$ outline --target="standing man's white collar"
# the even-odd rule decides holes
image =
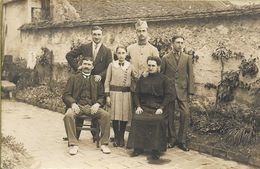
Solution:
[[[101,42],[97,44],[94,42],[92,42],[92,49],[94,50],[97,45],[97,49],[98,51],[101,46],[102,44],[102,42]]]

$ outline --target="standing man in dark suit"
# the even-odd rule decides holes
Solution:
[[[95,81],[101,81],[104,83],[106,75],[106,71],[109,64],[112,60],[112,53],[110,49],[105,46],[102,42],[102,36],[103,36],[102,32],[102,28],[99,26],[94,26],[91,31],[92,38],[92,42],[88,44],[84,44],[72,50],[66,54],[66,58],[69,64],[76,72],[81,68],[77,62],[77,58],[81,55],[82,55],[84,59],[85,57],[89,57],[93,58],[94,63],[94,67],[91,73],[95,77]]]
[[[177,145],[181,149],[185,151],[189,151],[186,142],[187,131],[190,120],[189,110],[188,103],[189,96],[194,94],[194,79],[192,63],[192,58],[188,55],[183,52],[184,44],[184,38],[181,36],[174,36],[172,39],[172,44],[173,50],[163,57],[162,62],[161,72],[167,76],[170,80],[172,85],[175,86],[176,94],[176,102],[180,110],[180,124],[179,128],[178,137],[176,138],[175,126],[174,121],[174,111],[169,118],[169,127],[171,131],[171,135],[172,139],[168,147],[171,148]]]
[[[77,154],[78,148],[78,141],[76,135],[76,124],[75,119],[77,115],[84,114],[93,118],[97,118],[100,124],[101,132],[101,150],[105,153],[110,153],[110,149],[107,146],[109,142],[110,130],[110,116],[108,112],[101,108],[104,104],[104,95],[103,84],[100,82],[96,82],[94,75],[90,75],[91,71],[93,68],[93,62],[92,58],[84,58],[81,65],[81,73],[73,74],[69,79],[65,88],[62,98],[67,108],[64,118],[64,123],[67,136],[68,140],[69,150],[69,154],[73,155]]]

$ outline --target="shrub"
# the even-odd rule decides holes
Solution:
[[[254,108],[250,108],[244,105],[236,104],[235,103],[231,104],[223,104],[217,108],[212,104],[207,104],[204,100],[197,98],[197,101],[193,101],[191,105],[192,119],[192,127],[193,131],[198,132],[201,134],[208,135],[215,133],[220,135],[229,144],[233,146],[242,145],[248,145],[256,143],[256,123],[255,119],[256,119],[257,112]]]
[[[256,64],[256,59],[258,58],[249,58],[248,60],[244,59],[241,62],[240,67],[239,65],[239,69],[242,73],[242,77],[243,76],[249,75],[251,77],[255,77],[257,74],[259,70],[257,65]]]
[[[233,100],[234,98],[234,91],[239,85],[239,72],[237,71],[230,71],[232,72],[227,72],[224,74],[224,78],[220,83],[218,87],[218,94],[217,96],[220,102],[228,102]]]
[[[6,169],[20,168],[24,168],[28,167],[31,163],[31,158],[26,151],[23,144],[22,143],[18,143],[16,142],[14,137],[12,136],[5,136],[7,137],[1,136],[2,146],[2,154],[1,158],[2,158],[1,164],[1,168]]]
[[[239,145],[243,145],[243,146],[255,143],[256,141],[256,132],[254,128],[254,125],[250,124],[247,124],[243,123],[241,124],[236,126],[230,129],[227,133],[225,137],[226,141],[228,144],[237,146]]]

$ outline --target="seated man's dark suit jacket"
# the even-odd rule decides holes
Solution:
[[[106,71],[108,66],[111,61],[112,63],[112,53],[110,49],[101,44],[100,48],[95,59],[93,63],[94,67],[94,68],[91,73],[93,75],[99,75],[103,78],[102,79],[103,84],[106,76]],[[77,48],[76,48],[72,50],[66,54],[66,58],[69,64],[74,70],[76,72],[77,72],[79,65],[76,58],[80,56],[81,54],[85,59],[85,57],[89,57],[93,58],[92,47],[92,43],[94,42],[92,42],[88,44],[83,44]]]
[[[79,74],[72,75],[69,79],[66,85],[63,96],[62,97],[63,101],[65,104],[67,108],[71,108],[71,105],[74,103],[78,103],[78,102],[80,98],[80,94],[82,93],[84,78],[82,74],[83,73],[77,73]],[[101,106],[104,105],[104,91],[103,84],[100,82],[95,82],[94,77],[94,76],[90,76],[91,90],[91,98],[92,104],[99,103]]]

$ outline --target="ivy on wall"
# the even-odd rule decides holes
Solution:
[[[159,56],[162,57],[168,53],[172,50],[171,44],[171,42],[172,44],[171,39],[165,38],[157,37],[149,43],[151,43],[151,44],[157,48],[159,52]],[[194,49],[192,49],[184,48],[184,51],[183,52],[187,54],[192,56],[192,61],[193,63],[198,62],[199,57],[196,53]]]
[[[254,82],[251,84],[242,82],[239,77],[241,73],[243,77],[244,76],[248,76],[247,75],[252,78],[256,77],[257,74],[259,70],[257,64],[256,66],[256,61],[260,58],[253,58],[252,55],[250,59],[245,59],[245,57],[243,53],[239,52],[233,52],[229,49],[227,49],[223,43],[220,43],[218,48],[217,48],[213,51],[212,56],[213,59],[221,62],[221,78],[220,82],[216,85],[211,83],[206,83],[204,86],[205,88],[210,89],[212,88],[217,90],[216,97],[216,101],[215,105],[218,106],[219,103],[234,101],[234,92],[238,87],[249,90],[251,89],[251,86]],[[241,63],[239,66],[237,71],[224,72],[224,68],[225,64],[229,59],[233,59],[240,60],[242,59]]]
[[[252,58],[252,55],[251,58],[247,59],[249,60],[244,59],[242,60],[240,65],[239,68],[239,69],[242,74],[242,76],[250,75],[248,76],[252,77],[255,77],[257,74],[259,70],[256,64],[256,60],[259,60],[259,58]]]

